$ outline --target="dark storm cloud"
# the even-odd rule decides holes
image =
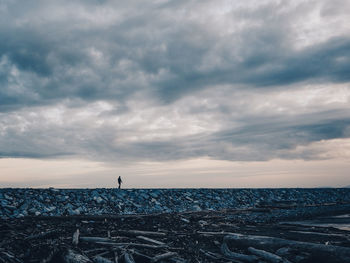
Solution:
[[[3,131],[0,140],[1,148],[0,157],[51,158],[65,156],[78,156],[94,160],[114,161],[136,161],[140,160],[155,161],[166,161],[203,157],[225,160],[256,161],[263,161],[276,158],[293,159],[321,159],[320,155],[324,149],[310,149],[294,152],[300,146],[308,146],[315,142],[346,138],[350,137],[350,119],[346,117],[347,111],[339,111],[337,112],[325,112],[312,115],[303,114],[287,119],[283,116],[273,118],[259,116],[259,120],[246,119],[245,123],[236,128],[225,128],[220,131],[208,134],[203,133],[192,135],[168,138],[141,139],[147,132],[140,129],[136,131],[126,127],[116,127],[106,123],[99,127],[95,127],[86,120],[82,122],[77,120],[75,124],[68,126],[40,123],[42,119],[35,116],[26,118],[28,126],[24,128],[21,118],[10,120],[8,124],[3,122],[2,127],[11,124],[16,128],[8,128]],[[136,141],[123,140],[125,136],[131,135],[140,139]]]
[[[300,51],[296,51],[288,47],[280,47],[273,43],[258,43],[250,42],[248,35],[245,44],[251,45],[248,49],[254,49],[245,55],[245,46],[241,50],[243,57],[241,62],[229,57],[225,58],[225,54],[218,54],[218,56],[222,56],[223,64],[211,70],[207,71],[193,70],[194,67],[174,67],[172,71],[172,77],[157,84],[160,90],[160,94],[167,100],[172,101],[180,96],[184,93],[187,93],[210,86],[220,84],[246,84],[251,87],[260,88],[275,86],[281,87],[292,84],[305,81],[314,82],[348,82],[350,79],[350,37],[340,38],[333,38],[323,43],[306,48]],[[183,60],[180,64],[186,65],[189,60],[194,62],[192,66],[203,63],[198,57],[206,56],[202,54],[197,57],[194,55],[184,55]],[[258,32],[253,31],[248,33],[253,35],[257,34],[263,39],[269,39],[269,36],[265,36]],[[284,40],[272,38],[272,42],[275,41],[279,42]],[[191,50],[191,46],[183,49]],[[272,46],[262,51],[268,45]]]
[[[70,4],[65,7],[42,3],[43,7],[9,3],[2,12],[0,34],[5,41],[0,42],[0,56],[7,59],[9,64],[17,67],[21,72],[32,73],[33,86],[26,82],[27,88],[38,95],[37,100],[30,98],[22,98],[23,94],[3,95],[4,104],[15,104],[20,107],[19,101],[36,104],[46,104],[53,99],[70,98],[74,97],[86,100],[105,99],[122,100],[140,90],[158,95],[164,101],[171,102],[189,93],[220,84],[246,84],[253,87],[283,86],[302,81],[349,82],[350,50],[350,37],[345,35],[327,40],[301,50],[294,50],[289,36],[293,20],[274,13],[273,8],[281,9],[281,5],[271,4],[257,9],[236,11],[230,14],[254,25],[230,34],[221,34],[223,29],[214,23],[206,25],[194,19],[188,19],[183,15],[177,18],[181,10],[198,6],[190,2],[172,11],[169,7],[150,4],[143,6],[144,12],[133,6],[114,6],[110,2],[92,1]],[[69,12],[69,8],[76,9],[76,16],[67,15],[50,20],[50,12],[55,18],[58,8]],[[98,16],[98,10],[113,9],[110,20],[99,25],[99,21],[105,18]],[[94,49],[101,56],[100,61],[94,59]],[[4,79],[3,86],[9,85]],[[256,20],[260,25],[255,25]]]
[[[251,126],[247,126],[236,131],[223,131],[213,135],[211,141],[215,144],[222,142],[229,144],[233,148],[229,151],[223,152],[221,158],[229,160],[269,160],[275,158],[281,158],[292,159],[296,158],[311,159],[317,159],[317,152],[314,152],[313,155],[300,155],[299,153],[296,155],[288,151],[294,149],[300,145],[307,145],[314,142],[339,138],[349,138],[348,128],[350,127],[350,119],[337,119],[335,120],[321,121],[316,123],[306,124],[297,123],[303,121],[299,120],[295,123],[282,121],[275,123],[268,123]],[[247,152],[239,150],[241,146],[246,147]],[[218,152],[216,154],[221,155]]]
[[[286,123],[279,123],[274,126],[268,125],[248,126],[241,129],[233,130],[223,131],[206,136],[192,136],[175,139],[171,141],[158,141],[134,143],[130,143],[124,146],[113,147],[108,149],[105,155],[112,159],[127,160],[134,159],[163,161],[195,158],[204,156],[216,159],[238,161],[264,161],[276,158],[293,159],[319,159],[320,150],[293,153],[293,150],[300,145],[308,145],[313,142],[341,138],[349,138],[350,119],[342,120],[330,120],[326,122],[308,125],[293,125]]]
[[[331,120],[320,123],[307,125],[297,124],[292,124],[281,121],[271,125],[271,123],[252,126],[248,126],[235,130],[230,130],[222,131],[206,136],[193,136],[170,142],[154,142],[146,144],[128,145],[128,149],[130,156],[137,155],[145,159],[165,160],[195,158],[199,156],[207,156],[216,159],[239,161],[264,161],[276,158],[293,159],[319,159],[320,151],[311,151],[294,153],[295,148],[300,145],[308,145],[313,142],[338,138],[349,138],[350,119],[340,120]],[[148,155],[151,151],[153,156]]]
[[[0,54],[8,56],[9,60],[13,62],[20,70],[30,71],[44,77],[52,74],[50,66],[47,60],[48,54],[52,48],[49,43],[46,43],[46,39],[41,36],[36,32],[30,31],[23,29],[7,32],[3,28],[2,33],[2,37],[7,41],[2,41],[0,44]]]
[[[299,4],[248,2],[246,6],[225,10],[229,7],[222,2],[215,5],[210,1],[129,2],[125,5],[107,1],[30,1],[26,2],[2,1],[0,5],[0,144],[0,156],[43,158],[65,155],[73,155],[110,160],[167,160],[193,158],[201,156],[231,160],[262,160],[274,158],[318,158],[316,153],[293,154],[292,149],[318,141],[349,137],[348,107],[327,114],[327,103],[318,106],[317,110],[309,114],[301,112],[289,120],[275,109],[267,113],[254,112],[248,98],[242,98],[232,95],[236,92],[247,91],[251,94],[261,94],[298,89],[298,85],[348,85],[350,78],[350,35],[337,28],[323,34],[321,38],[306,35],[307,44],[298,46],[299,33],[312,31],[313,18],[302,25],[307,29],[295,30],[295,25],[317,9],[321,20],[330,21],[339,14],[347,15],[326,1],[306,1]],[[157,119],[172,121],[177,115],[162,115],[167,108],[171,112],[179,112],[180,119],[191,118],[190,123],[198,121],[218,123],[218,130],[209,130],[192,133],[192,125],[180,137],[181,121],[168,124],[178,129],[162,131],[163,127],[148,131],[147,123]],[[95,102],[104,101],[118,107],[104,111],[81,122],[75,111],[81,110],[83,116]],[[45,115],[47,110],[61,107],[73,114],[64,115],[59,126],[56,114]],[[145,122],[138,112],[164,106],[147,117]],[[204,106],[197,101],[213,98],[210,105]],[[221,98],[232,99],[232,103],[222,103]],[[181,99],[192,98],[183,106]],[[133,125],[129,124],[136,118],[140,122]],[[252,103],[263,104],[263,99]],[[215,116],[208,121],[207,116]]]

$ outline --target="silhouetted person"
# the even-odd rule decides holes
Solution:
[[[118,182],[119,186],[118,189],[121,189],[122,180],[120,175],[118,178]]]

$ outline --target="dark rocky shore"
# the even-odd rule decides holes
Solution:
[[[49,263],[134,263],[173,262],[177,263],[194,262],[242,263],[246,262],[259,263],[350,263],[350,189],[122,189],[0,189],[0,263],[44,262]]]
[[[313,207],[318,206],[345,205],[350,203],[350,188],[300,189],[125,189],[121,190],[115,189],[21,189],[7,188],[0,190],[0,218],[19,218],[27,216],[53,216],[76,215],[108,215],[166,213],[192,211],[253,208],[275,206],[294,208],[306,208],[305,213],[311,211]]]

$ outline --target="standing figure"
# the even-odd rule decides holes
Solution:
[[[121,189],[121,185],[122,181],[121,176],[118,177],[118,182],[119,186],[118,189]]]

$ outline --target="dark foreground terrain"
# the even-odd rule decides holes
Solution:
[[[109,216],[105,215],[30,216],[0,220],[0,262],[12,263],[17,262],[95,262],[100,263],[123,262],[231,262],[350,262],[350,216],[349,204],[328,204],[299,208],[287,203],[280,203],[273,205],[268,205],[242,209],[229,209],[217,211],[204,211],[154,214],[122,215]]]

